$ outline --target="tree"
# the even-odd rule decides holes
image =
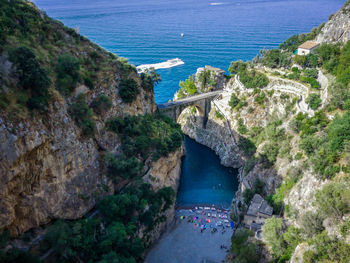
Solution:
[[[255,244],[249,242],[248,239],[251,234],[253,233],[248,230],[244,229],[240,229],[232,236],[231,245],[231,253],[233,257],[233,263],[254,263],[258,262],[259,258]]]
[[[240,72],[245,71],[247,68],[247,63],[246,63],[241,60],[233,62],[232,61],[229,68],[229,72],[232,74],[236,74]]]
[[[266,219],[265,223],[262,228],[262,237],[264,241],[268,244],[272,251],[275,256],[280,257],[283,253],[285,246],[282,234],[283,232],[283,225],[282,220],[281,218],[277,218],[273,216],[272,218]]]
[[[102,94],[100,95],[92,101],[91,106],[94,110],[96,113],[101,115],[108,111],[112,106],[112,102],[110,98],[104,94]]]
[[[33,109],[46,110],[48,106],[48,102],[50,98],[48,90],[49,86],[51,85],[51,81],[46,71],[42,68],[37,60],[35,55],[32,50],[26,47],[20,47],[10,51],[9,56],[10,61],[12,61],[16,67],[16,72],[19,77],[19,84],[23,89],[30,90],[31,94],[31,98],[27,102],[28,108]]]
[[[323,224],[322,226],[323,220],[324,219],[317,211],[316,213],[314,212],[308,211],[302,216],[301,221],[301,225],[303,229],[303,233],[306,234],[307,237],[310,238],[319,233],[323,231],[324,229]]]
[[[194,80],[194,76],[189,76],[189,78],[184,81],[180,81],[179,83],[180,89],[178,93],[178,98],[184,98],[182,97],[192,96],[197,92],[197,88],[196,88]]]
[[[138,85],[135,80],[131,79],[123,79],[120,84],[119,91],[119,95],[122,99],[124,103],[130,103],[134,101],[140,92]]]
[[[154,68],[151,68],[142,73],[141,72],[142,87],[147,91],[153,91],[153,89],[154,85],[159,83],[161,80],[161,76],[156,72]]]
[[[307,97],[306,101],[309,105],[311,109],[316,110],[320,107],[322,101],[319,95],[315,93],[311,93],[313,94],[310,94],[308,98]]]
[[[235,93],[232,93],[229,103],[229,105],[231,108],[232,109],[236,107],[240,101],[240,100],[236,95]]]
[[[78,126],[82,129],[84,135],[90,137],[92,137],[94,133],[95,129],[95,124],[93,120],[92,119],[93,112],[92,111],[87,104],[85,100],[84,94],[80,94],[77,98],[74,103],[71,104],[68,110]]]
[[[306,56],[298,55],[297,55],[293,57],[294,62],[299,65],[301,66],[305,66],[305,65],[307,61],[307,60]]]
[[[65,95],[69,95],[75,90],[78,80],[79,82],[80,76],[80,63],[78,59],[69,54],[64,54],[58,58],[57,64],[56,68],[57,78],[56,84],[59,90]]]

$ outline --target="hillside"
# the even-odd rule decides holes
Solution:
[[[13,262],[32,257],[19,251],[14,247],[30,250],[36,255],[48,260],[63,262],[82,261],[99,261],[106,257],[121,262],[141,261],[145,250],[160,234],[174,211],[174,198],[179,182],[183,135],[178,126],[171,121],[155,113],[153,86],[160,78],[155,72],[138,75],[135,68],[125,60],[103,49],[75,31],[50,18],[28,1],[15,0],[0,2],[0,201],[0,228],[1,233],[0,252],[0,261]],[[20,240],[11,238],[5,243],[6,238],[20,236]],[[93,216],[84,217],[91,211]]]
[[[232,62],[229,69],[231,75],[224,88],[222,95],[213,101],[206,128],[203,128],[203,117],[196,107],[189,108],[183,112],[179,119],[184,133],[216,151],[224,165],[240,168],[240,187],[236,197],[234,218],[238,224],[254,231],[252,232],[243,229],[237,231],[232,240],[231,254],[227,260],[231,262],[350,262],[349,227],[350,201],[349,196],[350,154],[349,150],[350,128],[350,72],[349,64],[350,38],[347,32],[350,22],[347,3],[341,10],[331,17],[329,21],[307,34],[302,34],[291,37],[281,44],[279,49],[264,50],[252,61],[244,62],[240,61]],[[262,227],[257,224],[262,219],[257,217],[255,224],[249,223],[248,209],[255,194],[260,194],[273,209],[273,216],[265,221]],[[318,40],[321,44],[315,53],[305,56],[293,55],[293,51],[306,40]],[[199,76],[195,75],[184,82],[181,87],[182,94],[190,95],[200,93],[200,87],[193,81]]]

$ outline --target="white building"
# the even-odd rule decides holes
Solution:
[[[311,41],[306,41],[301,45],[299,46],[297,51],[297,55],[307,55],[313,52],[319,45],[319,43]]]

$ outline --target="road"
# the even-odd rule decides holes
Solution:
[[[221,94],[223,91],[224,90],[217,90],[215,91],[209,92],[193,96],[179,100],[169,102],[157,105],[159,109],[161,109],[173,107],[180,105],[190,103],[188,102],[193,102],[207,98],[214,97],[217,95]]]

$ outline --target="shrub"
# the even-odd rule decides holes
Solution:
[[[28,108],[33,109],[46,110],[48,106],[48,102],[50,98],[49,94],[48,89],[51,83],[51,81],[46,71],[42,69],[33,52],[33,51],[26,47],[20,47],[10,51],[9,55],[9,59],[13,62],[16,67],[19,78],[19,84],[23,89],[30,90],[31,96],[27,102]]]
[[[245,126],[244,121],[242,118],[239,118],[238,121],[238,132],[242,134],[246,134],[248,132],[248,128]]]
[[[345,263],[350,262],[350,256],[349,252],[350,248],[350,245],[341,240],[337,239],[336,237],[332,237],[332,238],[328,236],[326,231],[324,231],[311,240],[310,245],[312,245],[314,249],[308,250],[304,253],[303,258],[304,263],[323,262],[334,262]]]
[[[221,119],[219,120],[224,120],[225,118],[223,114],[219,111],[215,111],[215,114],[216,118]]]
[[[299,152],[295,154],[294,159],[295,160],[300,160],[304,157],[303,156],[302,152]]]
[[[179,84],[180,88],[178,92],[178,98],[182,98],[190,96],[192,96],[197,92],[197,88],[196,88],[194,80],[194,76],[189,76],[189,78],[184,81],[180,81]]]
[[[254,234],[250,231],[242,228],[242,229],[238,230],[232,237],[231,244],[231,253],[233,258],[232,262],[235,263],[257,263],[259,260],[259,256],[257,252],[257,247],[256,249],[255,244],[249,242],[248,240],[249,236],[251,236]]]
[[[161,80],[161,78],[159,74],[153,69],[151,69],[141,74],[142,86],[146,91],[153,91],[154,85],[154,84],[158,84]]]
[[[307,97],[306,101],[309,105],[311,109],[316,110],[320,107],[322,101],[319,95],[315,93],[311,93],[313,94],[310,94],[308,98]]]
[[[134,101],[139,93],[140,93],[140,91],[136,82],[132,79],[123,79],[120,84],[119,91],[119,95],[122,99],[124,103],[130,103]]]
[[[57,76],[56,85],[62,94],[66,95],[70,95],[75,89],[78,81],[79,81],[80,77],[80,64],[79,60],[71,55],[67,54],[61,55],[58,59],[56,70]]]
[[[100,95],[92,101],[91,106],[94,110],[96,113],[101,115],[109,110],[112,106],[112,102],[110,98],[104,94],[102,94]]]
[[[343,215],[350,212],[350,197],[348,189],[350,183],[346,182],[334,182],[327,185],[320,190],[316,193],[315,204],[318,208],[320,214],[325,217],[330,217],[338,219],[342,218]]]
[[[254,143],[251,140],[244,137],[240,137],[238,143],[238,147],[242,150],[243,150],[245,156],[249,158],[250,157],[254,155],[256,151],[256,147]]]
[[[317,79],[318,77],[318,70],[316,68],[312,68],[310,69],[305,69],[304,71],[304,75],[309,78]]]
[[[106,155],[105,160],[107,164],[108,168],[108,176],[114,180],[115,180],[119,177],[123,178],[124,179],[130,179],[135,177],[139,175],[142,170],[143,166],[142,162],[141,162],[135,157],[130,157],[124,156],[118,159],[114,158],[110,155]]]
[[[265,74],[258,72],[254,70],[250,71],[246,70],[239,73],[240,80],[244,85],[246,88],[251,89],[258,88],[262,88],[268,85],[269,81]]]
[[[232,93],[229,103],[229,105],[231,108],[232,109],[233,109],[237,106],[240,101],[238,97],[237,98],[236,94]]]
[[[259,104],[261,105],[265,105],[264,104],[266,101],[266,93],[262,91],[258,96],[256,96],[254,101]]]
[[[240,60],[240,61],[231,62],[229,69],[229,72],[232,74],[236,74],[240,72],[245,71],[247,68],[247,63],[244,62]]]
[[[320,216],[320,214],[316,212],[317,213],[309,211],[302,216],[301,221],[301,226],[303,230],[303,232],[306,236],[306,237],[310,238],[319,233],[323,231],[324,229],[323,224],[322,226],[323,220],[324,218]]]
[[[77,125],[81,128],[84,135],[90,137],[92,137],[94,133],[95,129],[95,124],[93,120],[91,118],[93,114],[92,110],[90,109],[85,100],[84,94],[80,94],[82,95],[79,95],[74,103],[70,105],[69,110],[69,112],[75,121]]]
[[[283,254],[284,248],[284,242],[282,234],[283,234],[283,224],[282,219],[274,217],[265,220],[265,223],[262,228],[262,236],[264,241],[268,244],[272,251],[274,256],[279,257]]]
[[[123,145],[123,152],[128,157],[138,156],[139,155],[145,160],[151,155],[155,161],[156,160],[163,156],[166,156],[177,149],[182,145],[183,137],[180,126],[168,118],[161,116],[156,116],[147,115],[143,116],[132,116],[134,117],[127,116],[124,118],[113,118],[107,121],[106,125],[108,129],[120,135]]]

